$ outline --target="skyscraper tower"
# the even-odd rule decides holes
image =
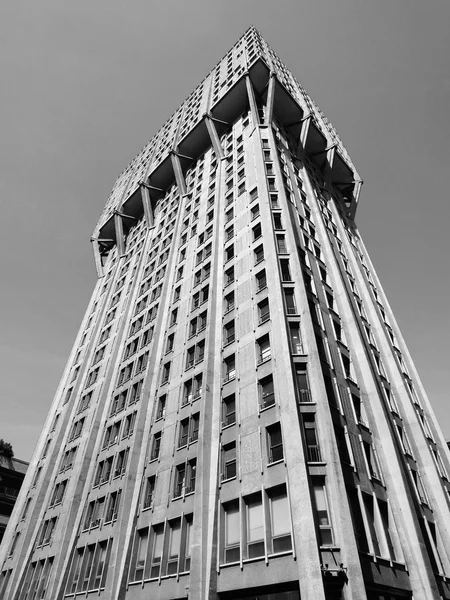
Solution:
[[[336,131],[257,31],[250,28],[120,175],[92,237],[98,279],[0,550],[0,599],[13,600],[97,597],[115,600],[213,600],[385,600],[450,598],[450,469],[448,449],[355,223],[361,180]]]

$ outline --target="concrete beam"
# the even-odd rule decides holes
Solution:
[[[150,197],[149,186],[145,185],[146,184],[140,183],[140,188],[144,214],[148,229],[154,227],[154,213]]]
[[[305,145],[306,147],[306,142],[312,117],[311,114],[304,118],[300,134],[296,152],[297,157],[303,156]]]
[[[205,123],[216,155],[220,160],[224,158],[224,152],[213,120],[209,114],[205,114]]]
[[[114,214],[114,221],[116,237],[116,240],[118,251],[119,256],[123,256],[125,253],[125,243],[122,218],[119,212],[115,211]]]
[[[103,269],[102,259],[101,257],[98,239],[92,238],[91,239],[93,249],[95,264],[97,272],[98,277],[100,278],[104,276]]]
[[[183,195],[187,193],[187,190],[185,180],[180,161],[180,156],[176,152],[172,150],[170,154],[171,156],[171,160],[174,173],[178,189],[180,194]]]
[[[274,101],[275,93],[276,75],[272,72],[270,75],[268,86],[268,92],[266,105],[265,124],[270,125],[272,121],[273,113]]]
[[[252,115],[253,120],[255,124],[259,124],[259,118],[258,111],[255,98],[253,87],[250,77],[247,73],[245,76],[245,80],[250,108]]]

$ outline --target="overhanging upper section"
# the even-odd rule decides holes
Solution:
[[[181,166],[184,170],[211,145],[206,119],[212,119],[219,136],[249,106],[245,78],[249,77],[257,98],[263,103],[267,102],[270,88],[273,114],[292,136],[300,138],[304,131],[303,148],[307,156],[322,171],[327,170],[329,183],[334,186],[348,202],[349,212],[354,215],[357,200],[355,185],[360,179],[352,162],[335,129],[317,107],[306,92],[280,60],[254,27],[250,27],[227,54],[199,85],[118,178],[96,228],[94,237],[106,245],[115,243],[114,218],[117,211],[131,218],[139,218],[145,211],[145,198],[142,192],[142,183],[147,186],[146,199],[151,204],[155,203],[158,197],[174,180],[171,152],[179,153]],[[308,120],[308,128],[304,127],[304,120]]]

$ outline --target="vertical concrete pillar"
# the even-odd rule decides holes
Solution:
[[[269,82],[268,89],[268,93],[266,105],[265,124],[270,125],[272,121],[275,91],[276,77],[275,73],[271,72]]]
[[[99,245],[98,240],[95,238],[91,238],[91,241],[93,249],[95,264],[97,272],[97,274],[99,278],[103,276],[103,268]]]
[[[248,74],[246,74],[245,79],[250,108],[252,115],[254,123],[257,124],[259,123],[259,118],[258,111],[254,94],[253,86],[250,78]]]
[[[154,212],[151,203],[150,193],[148,189],[145,184],[141,183],[140,186],[141,195],[143,206],[144,215],[147,223],[147,228],[152,228],[154,225]]]
[[[174,173],[178,189],[181,195],[186,194],[187,190],[185,181],[183,173],[179,156],[175,151],[171,151],[171,160]]]
[[[121,215],[116,211],[114,213],[114,221],[116,237],[116,241],[118,249],[119,256],[123,256],[125,253],[125,243],[123,227],[123,223]]]
[[[310,114],[304,117],[302,125],[296,154],[298,156],[302,156],[306,145],[307,135],[308,137],[309,128],[312,116]]]
[[[224,158],[224,152],[216,128],[212,119],[210,115],[205,114],[205,123],[216,155],[220,160]]]

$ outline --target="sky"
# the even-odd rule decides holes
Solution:
[[[445,435],[450,440],[450,414],[448,401],[450,256],[450,211],[447,180],[450,162],[450,3],[446,0],[311,0],[239,0],[146,0],[42,0],[38,2],[15,0],[0,8],[0,132],[0,437],[12,443],[17,458],[30,460],[96,280],[90,237],[117,176],[250,25],[255,25],[338,130],[364,183],[356,221]]]

